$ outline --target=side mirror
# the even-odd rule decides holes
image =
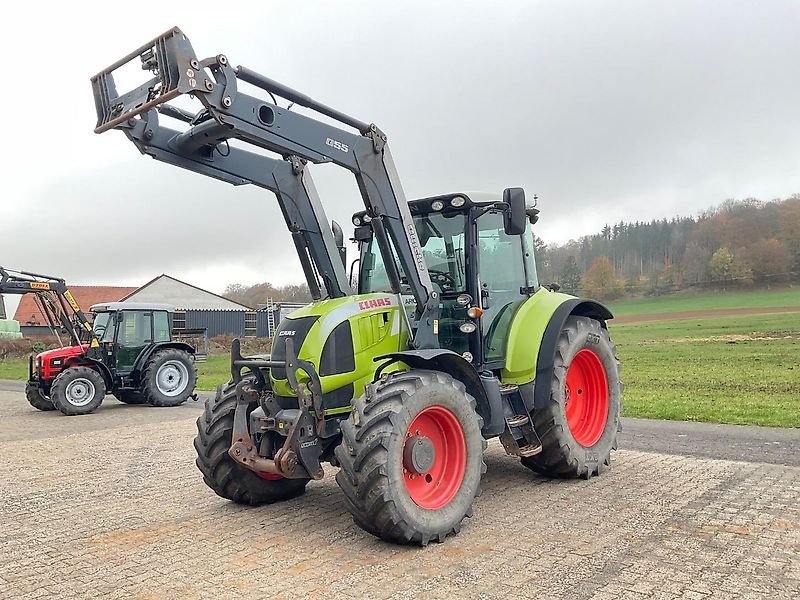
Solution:
[[[508,206],[504,214],[504,230],[507,235],[521,235],[526,231],[528,218],[525,201],[525,194],[523,188],[505,188],[502,199]]]
[[[336,221],[331,221],[331,227],[336,247],[337,247],[343,266],[347,267],[346,262],[346,249],[344,243],[344,235],[343,231],[341,227]]]
[[[372,228],[368,225],[363,225],[355,228],[354,233],[354,241],[359,242],[367,242],[371,240],[372,234]]]

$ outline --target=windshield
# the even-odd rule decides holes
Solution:
[[[466,290],[464,250],[466,215],[459,213],[447,215],[438,212],[415,216],[414,221],[434,288],[443,295],[457,294]],[[392,291],[382,257],[373,238],[370,242],[363,257],[359,285],[359,293],[384,292]],[[402,270],[398,264],[398,272],[402,274]]]
[[[96,338],[102,342],[109,342],[113,341],[113,327],[108,324],[112,323],[111,317],[113,313],[107,312],[96,313],[93,324],[93,331]]]

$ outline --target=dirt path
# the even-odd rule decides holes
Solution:
[[[624,315],[619,317],[615,317],[613,321],[614,325],[631,323],[672,320],[695,319],[710,317],[765,314],[782,313],[793,313],[800,312],[800,306],[793,306],[789,307],[752,307],[729,309],[707,310],[698,310],[662,313],[657,313],[633,315]]]

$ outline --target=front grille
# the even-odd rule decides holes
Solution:
[[[319,317],[315,316],[291,318],[285,318],[280,324],[276,331],[273,341],[271,356],[271,360],[282,361],[286,361],[286,339],[290,337],[293,340],[295,352],[299,353],[301,347],[311,328]],[[272,368],[271,371],[273,379],[285,380],[287,377],[285,368]]]

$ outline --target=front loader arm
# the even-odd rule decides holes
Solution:
[[[92,347],[96,347],[96,341],[92,333],[92,328],[89,321],[67,287],[64,279],[36,273],[8,269],[0,266],[0,294],[14,294],[21,295],[30,293],[35,295],[40,310],[47,320],[50,328],[55,332],[57,326],[64,328],[70,335],[71,340],[74,345],[82,345],[82,338],[88,334]],[[70,311],[74,317],[69,317]]]
[[[328,225],[315,187],[302,159],[293,156],[286,160],[277,160],[228,145],[222,131],[216,135],[204,138],[203,143],[191,151],[176,150],[174,141],[181,135],[179,131],[160,125],[158,112],[151,109],[140,118],[120,126],[141,152],[161,161],[235,185],[253,184],[273,192],[276,196],[295,245],[313,300],[321,297],[317,274],[321,277],[329,298],[342,297],[351,293],[344,266],[340,260],[331,229]],[[209,147],[209,139],[223,143],[223,150],[216,149],[217,143]]]
[[[236,139],[278,154],[289,160],[301,159],[313,163],[333,163],[349,170],[354,174],[373,226],[393,291],[401,294],[404,275],[417,304],[413,343],[416,348],[437,348],[438,296],[433,290],[413,221],[383,133],[378,128],[323,105],[296,91],[242,66],[233,69],[224,54],[198,61],[186,36],[178,28],[173,28],[93,77],[92,81],[98,117],[97,134],[112,128],[124,128],[141,149],[157,158],[233,183],[256,183],[254,169],[230,158],[215,149],[229,139]],[[124,94],[117,94],[112,72],[137,58],[155,77]],[[155,108],[166,114],[191,123],[189,128],[166,139],[159,137]],[[277,95],[358,130],[354,133],[279,106],[275,99]],[[176,107],[165,103],[183,94],[190,94],[199,99],[206,110],[195,118]],[[239,91],[239,80],[267,91],[274,101],[269,102]],[[316,215],[316,222],[325,222],[323,208],[295,197],[300,209]],[[338,256],[322,260],[322,254],[331,250],[326,242],[314,258],[315,262],[337,263]],[[403,272],[402,277],[394,263],[395,254]],[[157,137],[158,152],[148,151],[153,145]],[[215,166],[223,161],[226,166],[221,170]],[[143,121],[157,127],[142,125]]]

